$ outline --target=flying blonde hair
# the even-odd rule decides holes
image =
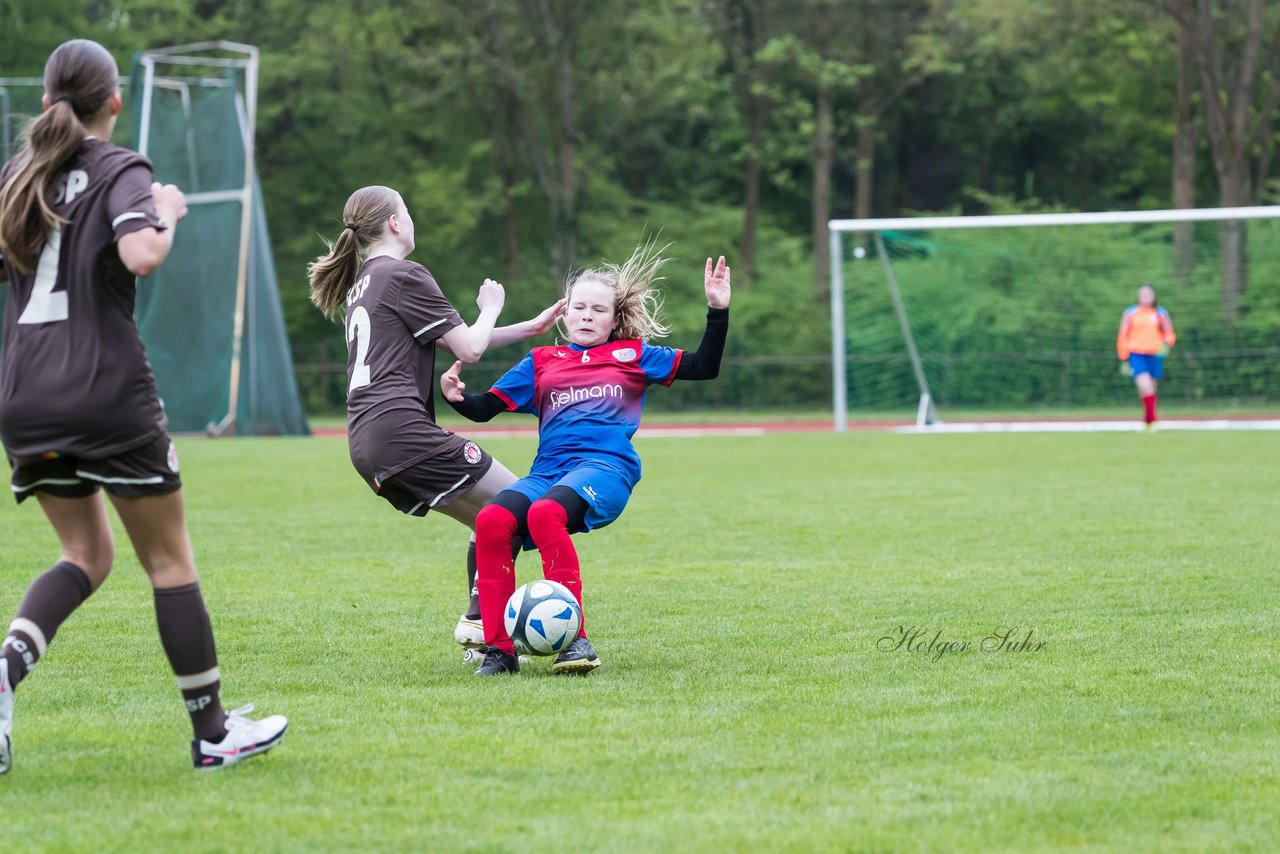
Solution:
[[[564,297],[569,300],[575,287],[582,282],[598,282],[610,288],[615,293],[615,325],[609,340],[647,340],[664,337],[669,334],[670,328],[660,320],[664,297],[655,285],[664,279],[657,272],[669,261],[662,254],[671,244],[659,246],[651,239],[636,248],[628,260],[621,265],[608,263],[581,271],[568,282]],[[568,332],[563,319],[557,322],[561,333],[567,338]]]

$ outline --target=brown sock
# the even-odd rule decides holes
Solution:
[[[36,579],[28,589],[3,644],[3,656],[9,661],[9,680],[12,688],[28,675],[52,641],[58,628],[92,592],[92,585],[88,577],[80,567],[68,562],[60,562]]]
[[[224,739],[226,716],[220,702],[220,677],[210,619],[205,607],[198,582],[186,586],[154,590],[156,614],[161,642],[176,677],[191,720],[195,737],[216,743]]]
[[[469,603],[466,615],[467,619],[476,620],[480,618],[478,591],[476,584],[476,543],[471,541],[468,547],[466,559],[467,574],[468,578]]]

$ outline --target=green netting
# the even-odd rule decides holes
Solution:
[[[134,128],[140,133],[144,108],[149,110],[147,148],[157,181],[176,184],[188,194],[190,212],[178,230],[170,256],[156,274],[140,283],[137,318],[174,431],[202,430],[221,421],[228,412],[235,338],[235,313],[241,227],[241,206],[238,200],[201,199],[199,194],[239,191],[244,186],[244,111],[239,69],[228,69],[219,77],[174,79],[160,77],[146,105],[141,67],[135,65],[129,89]],[[239,435],[302,434],[309,432],[298,394],[281,310],[261,191],[254,176],[249,259],[235,429]]]
[[[1122,310],[1134,302],[1139,283],[1151,282],[1171,316],[1179,339],[1167,361],[1161,399],[1203,405],[1267,405],[1280,401],[1280,347],[1273,332],[1280,321],[1280,220],[1248,221],[1243,284],[1238,313],[1224,308],[1223,267],[1218,222],[1188,223],[1195,261],[1187,270],[1176,268],[1172,223],[887,232],[882,235],[935,406],[945,408],[1058,408],[1132,403],[1133,383],[1121,375],[1114,343]],[[886,272],[873,244],[867,257],[845,261],[849,410],[914,409],[920,393],[886,282]]]
[[[236,69],[217,77],[185,80],[162,79],[152,96],[148,151],[158,181],[177,184],[190,197],[189,213],[176,231],[174,248],[156,275],[139,281],[136,316],[174,432],[200,431],[223,420],[229,407],[241,217],[239,200],[199,201],[195,194],[241,190],[244,180],[243,111]],[[262,196],[255,177],[250,234],[251,239],[235,430],[240,435],[305,434],[309,431],[298,394],[279,297]],[[39,78],[0,80],[0,147],[6,161],[18,148],[23,124],[39,111],[43,87]],[[143,95],[140,72],[136,67],[126,89],[130,106],[118,123],[114,141],[137,147]]]

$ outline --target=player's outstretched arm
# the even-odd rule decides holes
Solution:
[[[168,228],[161,230],[154,228],[143,228],[125,235],[118,240],[117,249],[121,261],[128,270],[136,276],[145,277],[151,275],[163,262],[171,250],[176,223],[187,214],[187,207],[184,194],[174,185],[162,185],[156,181],[151,188],[157,215],[168,223]]]
[[[1162,309],[1158,315],[1161,334],[1163,340],[1159,355],[1166,356],[1176,341],[1176,335],[1173,329],[1171,321],[1167,313]]]
[[[446,401],[452,403],[462,401],[466,386],[460,376],[462,362],[458,360],[442,374],[440,382],[442,395]]]
[[[711,258],[707,259],[704,280],[704,288],[708,305],[706,330],[697,350],[691,353],[685,351],[674,378],[685,380],[706,380],[715,379],[718,375],[728,328],[728,308],[731,294],[730,281],[730,269],[721,255],[714,267]]]
[[[566,301],[561,299],[531,319],[495,329],[491,341],[491,346],[501,346],[539,336],[544,334],[554,327],[557,320],[563,313]]]
[[[505,290],[501,284],[491,279],[485,279],[479,291],[476,302],[481,314],[473,325],[463,323],[455,327],[438,339],[441,344],[463,362],[473,363],[479,360],[491,343],[497,318],[505,302]]]
[[[466,387],[460,376],[462,361],[455,361],[453,365],[441,375],[441,391],[444,398],[457,412],[470,420],[478,422],[487,422],[500,412],[507,410],[506,403],[493,393],[477,394],[469,394],[464,391]]]
[[[728,308],[731,296],[730,277],[731,272],[724,256],[720,256],[714,268],[711,257],[707,259],[705,268],[704,285],[708,306],[712,308]]]
[[[1129,352],[1127,342],[1127,337],[1130,324],[1130,318],[1127,312],[1122,318],[1118,331],[1116,345],[1118,358],[1122,361],[1128,360]]]

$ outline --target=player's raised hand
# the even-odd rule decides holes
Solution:
[[[720,256],[713,270],[713,263],[711,257],[706,260],[704,285],[708,306],[714,308],[727,308],[730,302],[731,293],[730,280],[730,269],[727,265],[724,256]]]
[[[464,382],[460,379],[461,361],[455,361],[451,367],[442,374],[440,382],[442,394],[447,401],[454,402],[461,402],[466,387]]]
[[[478,307],[481,311],[490,310],[500,312],[505,302],[505,290],[501,284],[491,279],[486,278],[480,288],[476,301]]]
[[[561,298],[529,321],[530,327],[530,337],[541,335],[550,330],[564,311],[566,303],[565,299]]]
[[[187,206],[185,196],[177,186],[172,184],[163,185],[158,182],[153,182],[151,189],[154,203],[158,214],[172,223],[176,223],[187,214]]]

